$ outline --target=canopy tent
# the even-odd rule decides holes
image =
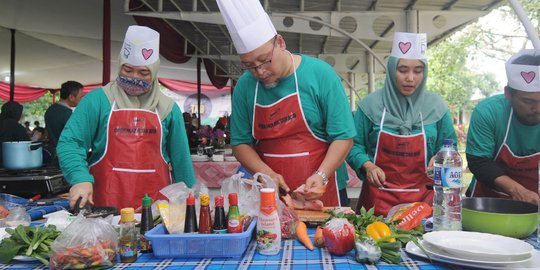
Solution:
[[[65,0],[50,1],[28,0],[7,0],[2,2],[0,13],[0,78],[3,82],[0,85],[0,99],[9,99],[9,92],[6,92],[6,83],[9,91],[9,84],[5,79],[10,77],[11,29],[15,29],[15,83],[17,88],[15,100],[26,102],[41,96],[49,90],[57,89],[64,81],[75,80],[90,88],[99,87],[102,82],[102,27],[103,1]],[[160,19],[136,18],[123,13],[122,1],[110,1],[111,9],[111,59],[110,78],[115,79],[118,69],[117,57],[127,26],[135,24],[147,25],[159,31],[162,36],[161,65],[158,77],[193,85],[197,77],[196,59],[186,55],[190,48],[183,48],[184,43],[181,36]],[[211,61],[205,61],[201,79],[203,83],[210,84],[214,73],[219,72]],[[218,86],[223,87],[223,78]],[[210,76],[207,75],[206,68],[211,72]],[[231,91],[228,87],[222,91]]]

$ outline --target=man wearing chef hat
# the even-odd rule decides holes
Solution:
[[[468,165],[476,180],[472,196],[479,197],[497,197],[513,199],[538,204],[540,201],[538,193],[538,164],[540,160],[540,101],[540,50],[528,50],[521,51],[506,62],[506,71],[508,83],[504,91],[504,95],[498,95],[485,99],[477,105],[471,117],[466,149]]]
[[[321,198],[325,206],[336,206],[340,204],[337,180],[347,179],[346,170],[338,170],[344,163],[344,159],[352,145],[352,139],[355,135],[351,111],[340,79],[331,67],[321,60],[304,55],[293,55],[286,48],[285,40],[276,31],[268,16],[258,0],[217,0],[218,5],[241,61],[242,69],[247,70],[239,79],[233,95],[233,112],[231,118],[231,142],[236,157],[249,172],[261,172],[271,176],[284,191],[291,191],[305,183],[305,191],[325,191]],[[342,194],[346,196],[345,181],[340,181]],[[336,177],[336,170],[341,173]]]
[[[161,92],[157,78],[159,66],[159,33],[147,27],[141,26],[130,26],[127,31],[119,57],[120,66],[117,79],[101,88],[92,90],[81,101],[66,125],[61,135],[57,149],[60,165],[65,177],[72,186],[70,190],[70,206],[74,205],[78,198],[82,198],[80,205],[83,206],[88,202],[97,206],[131,207],[138,208],[145,193],[156,199],[160,189],[173,182],[184,181],[189,187],[195,183],[195,179],[182,114],[177,104]],[[92,154],[87,159],[87,152],[91,148]]]

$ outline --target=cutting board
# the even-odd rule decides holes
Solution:
[[[309,210],[294,210],[295,212],[298,216],[301,221],[313,223],[322,223],[331,215],[323,211],[327,211],[325,210],[336,208],[334,207],[323,207],[323,210],[319,211]]]

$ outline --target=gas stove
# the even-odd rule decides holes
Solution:
[[[40,193],[43,197],[50,197],[54,195],[68,191],[70,187],[63,175],[63,173],[58,168],[52,167],[44,167],[36,169],[13,171],[0,168],[0,192],[6,193],[23,197],[29,198]]]

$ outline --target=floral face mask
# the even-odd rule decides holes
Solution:
[[[150,91],[151,87],[151,82],[146,80],[128,77],[126,76],[118,76],[116,80],[117,83],[128,95],[137,96],[144,94]]]

